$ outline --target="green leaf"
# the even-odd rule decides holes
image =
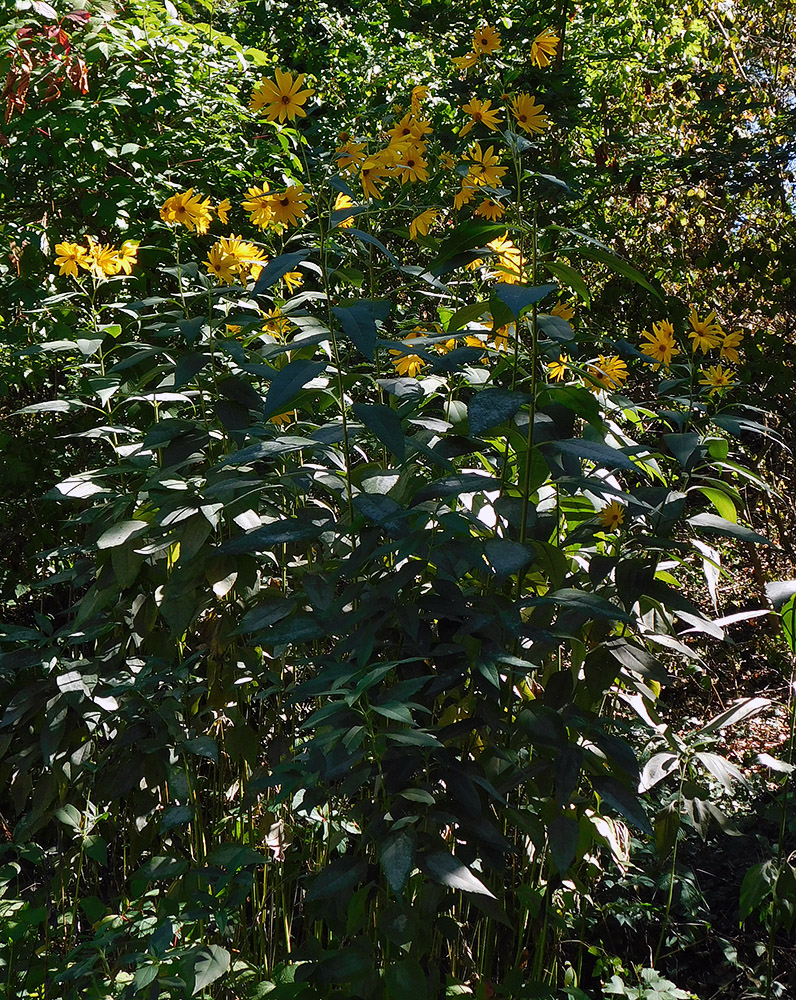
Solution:
[[[344,332],[367,359],[374,360],[377,340],[378,336],[377,323],[386,320],[390,310],[390,302],[383,300],[361,300],[352,304],[333,307],[332,312],[339,322]]]
[[[413,506],[430,499],[439,499],[447,497],[489,491],[499,491],[501,486],[500,480],[476,473],[463,473],[459,474],[443,477],[421,488],[415,495],[412,501]]]
[[[548,837],[553,860],[559,873],[564,874],[570,867],[574,860],[579,837],[579,823],[573,816],[557,815],[550,823],[548,829]]]
[[[433,879],[443,885],[469,893],[482,894],[492,898],[496,898],[492,892],[461,862],[452,855],[444,852],[435,852],[423,858],[423,865]]]
[[[488,387],[477,392],[470,401],[467,408],[470,432],[477,435],[507,420],[529,401],[530,397],[528,394],[495,387]]]
[[[264,292],[289,272],[294,270],[301,263],[307,260],[309,253],[305,250],[280,255],[269,261],[259,274],[252,291],[252,295],[258,295]]]
[[[796,656],[796,596],[790,598],[782,608],[780,612],[784,634],[792,652]]]
[[[615,468],[634,469],[635,467],[629,458],[621,451],[606,444],[589,440],[573,438],[540,443],[543,450],[550,450],[570,454],[607,468]]]
[[[568,256],[577,256],[601,263],[617,273],[633,281],[648,290],[659,299],[663,301],[661,294],[649,283],[642,273],[625,261],[606,250],[593,246],[561,251]]]
[[[398,462],[402,461],[405,455],[406,442],[400,418],[395,411],[388,406],[376,403],[369,404],[361,403],[355,403],[352,408],[354,414],[376,437],[383,444],[391,451]]]
[[[268,551],[277,545],[314,539],[330,527],[328,522],[320,524],[297,518],[285,518],[270,523],[224,542],[219,548],[219,552],[229,554],[252,553]]]
[[[484,546],[484,555],[488,565],[496,577],[504,579],[509,576],[518,572],[533,561],[535,552],[532,546],[527,545],[504,538],[495,538],[487,541]]]
[[[734,538],[747,542],[771,545],[773,544],[764,536],[744,526],[719,516],[707,513],[702,513],[687,519],[687,524],[708,534]]]
[[[387,992],[385,996],[392,998],[406,1000],[410,998],[414,1000],[426,1000],[428,995],[426,977],[418,961],[410,958],[406,958],[388,966],[385,971],[384,976]]]
[[[505,235],[506,229],[505,225],[469,220],[457,225],[451,236],[444,240],[440,247],[438,255],[430,265],[429,269],[432,274],[439,275],[447,269],[445,266],[464,251],[473,248],[484,248],[491,240]]]
[[[637,794],[615,779],[608,777],[594,778],[592,783],[601,797],[627,820],[645,833],[653,836],[653,830],[645,812],[642,803]]]
[[[290,362],[275,374],[271,381],[265,400],[264,419],[283,413],[287,409],[304,386],[325,371],[327,362],[315,362],[304,359],[297,359]]]
[[[719,516],[733,523],[737,523],[737,511],[734,503],[731,497],[723,491],[717,488],[699,485],[695,488],[704,495],[714,506]]]
[[[762,903],[773,891],[776,881],[776,869],[772,860],[752,866],[746,873],[741,884],[739,905],[740,919],[742,923],[758,910]]]
[[[209,945],[196,950],[193,964],[194,980],[192,995],[196,994],[217,980],[228,971],[230,964],[230,953],[222,947],[217,945]]]
[[[534,605],[556,604],[566,607],[571,607],[583,612],[590,617],[601,618],[613,621],[623,621],[632,624],[636,621],[622,610],[597,594],[572,588],[564,588],[549,593],[543,597],[530,599],[528,603]]]
[[[590,293],[583,277],[577,270],[570,265],[559,260],[558,262],[544,262],[545,269],[561,282],[576,292],[587,305],[590,304]]]
[[[353,888],[361,883],[367,874],[367,862],[363,859],[344,857],[334,861],[314,877],[305,897],[308,902],[324,900],[337,897],[343,899],[349,894]]]
[[[490,307],[488,302],[477,302],[463,307],[455,312],[450,318],[446,327],[446,332],[454,332],[477,320],[489,312]]]
[[[100,550],[109,549],[122,545],[130,539],[137,537],[145,533],[150,526],[148,522],[139,520],[129,520],[117,523],[103,532],[96,542],[97,546]]]
[[[538,286],[528,286],[520,284],[512,284],[501,282],[494,285],[493,293],[511,312],[515,318],[519,318],[524,311],[532,305],[540,301],[548,295],[556,291],[558,286],[553,284]]]
[[[379,859],[380,865],[387,881],[395,894],[400,895],[403,891],[414,866],[415,848],[416,839],[413,830],[403,829],[388,836],[381,847]]]

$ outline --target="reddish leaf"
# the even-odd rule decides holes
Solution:
[[[54,8],[44,0],[32,0],[32,6],[36,13],[43,17],[51,19],[57,19],[58,15]]]

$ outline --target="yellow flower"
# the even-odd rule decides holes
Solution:
[[[508,352],[510,347],[510,337],[516,334],[516,325],[513,323],[499,327],[494,332],[492,338],[493,343],[496,350]]]
[[[129,275],[131,274],[132,266],[137,263],[138,242],[129,240],[122,243],[121,247],[116,252],[116,257],[120,270]]]
[[[55,265],[60,266],[59,275],[69,275],[77,279],[79,266],[88,270],[90,266],[85,248],[71,242],[64,242],[56,245],[55,250],[56,254]]]
[[[536,98],[524,93],[516,96],[512,99],[510,106],[511,111],[515,118],[519,127],[527,133],[541,133],[549,124],[549,119],[543,114],[544,105],[536,104]]]
[[[193,195],[194,189],[190,188],[185,192],[172,196],[166,200],[160,210],[161,217],[164,221],[180,223],[200,235],[207,232],[212,218],[211,214],[209,196],[202,201],[199,195]]]
[[[264,110],[267,120],[281,122],[292,121],[297,117],[307,117],[303,107],[307,100],[315,91],[311,88],[300,90],[304,80],[304,74],[298,74],[294,81],[292,74],[283,72],[277,68],[274,81],[263,79],[254,89],[251,99],[252,110],[257,111]]]
[[[476,53],[483,54],[490,54],[501,46],[501,38],[499,32],[494,28],[489,25],[484,25],[475,32],[473,36],[473,48]]]
[[[296,225],[305,214],[310,196],[308,192],[305,192],[303,184],[298,183],[288,186],[282,193],[273,193],[270,198],[272,217],[271,224],[277,226]]]
[[[454,197],[454,209],[458,212],[464,205],[469,203],[475,198],[477,189],[476,183],[468,176],[462,179],[460,191]]]
[[[234,284],[237,271],[235,257],[225,253],[223,246],[219,240],[210,250],[204,263],[207,269],[208,273],[214,274],[219,281],[230,285]]]
[[[253,186],[247,189],[247,198],[241,203],[243,208],[249,213],[250,220],[254,226],[263,229],[267,228],[273,215],[268,183],[264,180],[261,186]]]
[[[652,324],[652,333],[645,330],[641,332],[641,337],[647,341],[640,346],[641,352],[647,355],[656,362],[656,368],[661,365],[670,366],[673,356],[680,353],[679,347],[675,343],[673,325],[666,319]]]
[[[468,155],[469,169],[469,176],[476,184],[493,187],[498,186],[503,175],[507,172],[508,168],[498,166],[499,159],[494,150],[494,146],[489,146],[484,152],[479,143],[475,143]]]
[[[733,332],[724,334],[723,340],[720,346],[720,356],[724,359],[737,364],[739,360],[738,348],[742,342],[744,334],[742,330],[737,330]]]
[[[475,210],[475,215],[494,221],[502,218],[505,213],[504,208],[498,203],[488,198],[483,200]]]
[[[400,376],[415,377],[427,363],[417,355],[411,354],[407,354],[399,350],[390,349],[389,353],[394,356],[393,365]],[[413,339],[422,338],[424,332],[417,328],[409,333],[406,339]]]
[[[730,388],[736,384],[730,372],[725,369],[720,365],[710,366],[706,369],[701,369],[700,372],[704,377],[699,380],[699,384],[711,387],[708,394],[712,396],[717,392],[725,388]]]
[[[689,321],[693,331],[687,335],[692,341],[692,350],[695,354],[698,349],[704,353],[718,346],[724,335],[721,325],[717,322],[715,311],[711,311],[703,321],[699,319],[696,309],[692,306]]]
[[[559,42],[559,38],[552,29],[546,28],[535,38],[531,45],[531,60],[533,64],[540,68],[546,68],[550,63],[551,57],[555,55]]]
[[[518,283],[522,280],[522,255],[520,250],[508,237],[508,232],[503,237],[499,237],[486,244],[497,256],[497,266],[500,280],[509,284]]]
[[[462,56],[452,57],[452,61],[461,69],[467,69],[475,65],[479,58],[479,53],[475,51],[471,51]]]
[[[352,199],[347,194],[340,192],[337,196],[333,207],[333,211],[338,211],[353,207],[354,203]],[[336,225],[341,228],[349,228],[353,227],[354,221],[354,216],[348,216],[337,222]]]
[[[617,501],[613,500],[598,513],[598,518],[601,525],[608,530],[613,531],[623,524],[625,515],[624,509]]]
[[[568,303],[558,302],[551,310],[551,314],[559,317],[568,322],[574,317],[575,311]]]
[[[588,367],[588,373],[596,385],[589,385],[593,392],[599,387],[608,390],[619,389],[629,376],[626,363],[616,355],[609,356],[599,355],[598,364]]]
[[[472,98],[469,104],[463,105],[463,110],[472,117],[471,119],[460,131],[458,136],[463,137],[472,129],[475,124],[482,124],[490,130],[496,131],[500,122],[500,112],[496,109],[491,109],[492,100],[487,100],[482,102],[477,98]]]
[[[390,145],[403,142],[411,142],[414,137],[413,128],[415,119],[413,114],[408,113],[390,129],[386,131],[390,138]]]
[[[389,169],[385,164],[382,158],[377,154],[368,157],[363,163],[360,173],[360,179],[365,197],[381,199],[382,195],[377,185],[385,180]]]
[[[421,103],[426,100],[429,95],[429,88],[423,85],[419,85],[414,87],[411,93],[411,109],[413,114],[417,117],[419,117]]]
[[[338,169],[350,173],[355,172],[362,164],[366,158],[366,143],[348,140],[342,143],[340,147],[336,150],[336,161]]]
[[[263,330],[279,340],[284,340],[292,325],[290,321],[277,306],[271,310],[262,314],[265,321],[263,325]]]
[[[295,410],[285,413],[280,414],[269,418],[269,422],[279,426],[287,425],[293,422],[297,419]]]
[[[401,154],[397,167],[400,173],[402,184],[428,180],[428,162],[422,155],[419,148],[416,144],[412,144]]]
[[[410,238],[413,240],[417,239],[418,234],[424,236],[428,234],[429,227],[433,224],[439,211],[433,209],[426,209],[413,219],[410,224]]]
[[[439,162],[442,167],[446,169],[454,169],[457,163],[456,158],[446,151],[442,151],[439,155]]]
[[[248,241],[244,241],[241,237],[233,235],[229,237],[221,237],[217,244],[222,255],[229,257],[234,262],[229,265],[230,270],[245,283],[249,276],[256,280],[267,259],[263,251]]]
[[[86,252],[90,271],[97,277],[117,275],[122,268],[115,250],[108,246],[95,242],[92,236],[87,236],[88,248]]]
[[[282,276],[282,280],[286,286],[290,295],[294,293],[296,289],[300,288],[303,284],[304,280],[303,274],[297,270],[288,272]]]
[[[566,376],[570,359],[568,355],[561,353],[557,361],[552,361],[547,363],[547,369],[549,377],[556,381],[562,381]]]
[[[228,221],[228,213],[231,209],[231,203],[228,198],[224,198],[218,205],[216,209],[216,213],[220,221],[223,225],[227,225]]]

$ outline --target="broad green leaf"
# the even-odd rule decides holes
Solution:
[[[594,778],[593,783],[600,796],[627,820],[642,831],[652,836],[653,830],[645,812],[642,803],[637,794],[615,779],[608,777]]]
[[[515,318],[519,318],[524,311],[534,304],[540,301],[557,290],[558,286],[553,284],[537,286],[531,286],[498,282],[493,289],[493,293],[510,311]]]
[[[505,578],[518,572],[534,560],[534,550],[532,546],[527,545],[504,538],[495,538],[486,542],[484,546],[484,556],[489,567],[497,578]]]
[[[374,360],[377,340],[378,336],[377,323],[386,320],[390,310],[390,303],[384,300],[361,300],[352,304],[333,307],[332,312],[339,322],[344,332],[366,358]]]
[[[566,285],[578,294],[587,305],[590,304],[590,293],[582,274],[570,265],[561,261],[554,262],[546,261],[543,265],[545,269],[562,283]]]
[[[498,491],[501,485],[498,479],[475,473],[461,473],[461,474],[443,477],[423,487],[417,492],[412,500],[413,506],[429,499],[441,499],[447,497],[464,495],[479,492]]]
[[[728,494],[717,488],[699,485],[695,488],[704,495],[714,506],[719,516],[728,521],[733,523],[737,523],[737,511],[734,503],[732,499]]]
[[[529,401],[530,397],[528,394],[496,387],[488,387],[474,394],[467,407],[470,433],[478,435],[507,420]]]
[[[394,893],[399,896],[403,891],[414,866],[415,847],[416,839],[414,832],[408,829],[402,829],[388,836],[381,846],[379,860],[383,873]]]
[[[293,518],[287,518],[272,522],[247,533],[233,538],[223,543],[219,548],[218,552],[230,554],[251,553],[268,551],[277,545],[317,538],[323,531],[328,530],[329,524],[317,524],[310,521]]]
[[[608,268],[640,285],[662,300],[662,295],[647,280],[642,273],[625,261],[606,250],[593,246],[561,251],[568,257],[576,256],[604,264]]]
[[[194,981],[192,995],[196,995],[218,979],[228,971],[230,964],[230,953],[222,947],[217,945],[207,945],[197,950],[193,963]]]
[[[138,537],[147,531],[150,527],[149,522],[138,520],[128,520],[117,523],[103,532],[96,542],[97,547],[101,550],[110,549],[122,545],[130,539]]]
[[[465,251],[475,248],[485,248],[490,241],[505,235],[506,231],[505,225],[469,220],[458,224],[451,235],[442,242],[438,255],[428,268],[432,274],[438,275],[444,272],[448,264]]]
[[[567,439],[540,443],[541,448],[573,455],[599,465],[609,468],[618,468],[633,469],[634,465],[628,457],[621,451],[606,444],[583,439]]]
[[[698,529],[708,534],[734,538],[747,542],[771,545],[773,544],[764,536],[744,526],[719,516],[707,513],[702,513],[687,519],[687,523],[693,528]]]
[[[752,866],[746,873],[741,884],[739,905],[740,917],[742,923],[753,914],[773,891],[777,880],[776,867],[774,861],[767,861]]]
[[[312,879],[306,897],[308,902],[330,899],[336,897],[345,899],[357,885],[361,884],[367,873],[367,862],[361,858],[343,857],[335,860]]]
[[[327,362],[315,362],[304,359],[297,359],[290,362],[273,376],[265,400],[263,416],[265,420],[288,409],[301,389],[327,369]]]
[[[492,892],[460,861],[451,854],[440,851],[426,856],[422,861],[423,866],[433,879],[443,885],[468,893],[483,894],[492,898],[496,898]]]
[[[574,816],[562,815],[557,815],[550,823],[548,827],[548,837],[553,860],[559,873],[564,874],[570,867],[574,860],[579,837],[579,825],[577,820]]]
[[[352,410],[355,416],[375,435],[377,439],[391,451],[397,461],[402,461],[404,457],[406,448],[406,442],[400,418],[395,411],[388,406],[376,403],[367,404],[363,403],[353,404]]]
[[[390,998],[411,998],[411,1000],[426,1000],[428,995],[426,977],[420,964],[416,959],[405,958],[388,966],[383,974],[388,993],[384,995]]]
[[[258,295],[263,293],[289,272],[295,270],[298,265],[307,260],[309,255],[308,251],[303,250],[280,255],[268,262],[259,274],[252,291],[252,295]]]

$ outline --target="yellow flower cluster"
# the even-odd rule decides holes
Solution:
[[[711,350],[719,350],[721,358],[732,363],[739,363],[739,349],[744,333],[740,330],[729,333],[725,333],[713,310],[701,319],[696,309],[692,306],[688,321],[691,329],[688,335],[693,353],[707,354]],[[674,329],[670,321],[664,319],[652,324],[652,332],[644,330],[641,334],[642,342],[640,350],[654,362],[656,369],[662,365],[669,367],[674,356],[681,353],[676,341]],[[735,383],[731,371],[718,364],[699,370],[703,377],[698,384],[707,386],[711,396],[719,390],[732,387]]]
[[[290,225],[296,225],[305,214],[310,196],[301,183],[286,186],[284,190],[271,192],[267,182],[263,181],[261,186],[252,186],[247,191],[247,198],[242,201],[242,206],[249,214],[250,221],[258,228],[280,231]]]
[[[137,243],[133,241],[126,241],[116,248],[96,242],[93,237],[86,235],[86,247],[70,242],[63,242],[55,246],[56,255],[55,263],[59,268],[59,275],[68,275],[77,278],[81,268],[98,278],[116,275],[123,272],[127,275],[131,274],[132,267],[137,261]]]
[[[459,69],[466,70],[476,65],[482,55],[489,55],[501,47],[501,37],[498,31],[492,26],[485,24],[475,31],[472,40],[472,49],[463,55],[453,57],[453,62]],[[552,29],[546,28],[531,42],[531,62],[540,69],[549,66],[557,50],[560,39]]]
[[[209,251],[205,263],[208,273],[213,274],[219,281],[229,285],[246,282],[251,276],[255,281],[267,260],[263,250],[235,235],[220,238]]]
[[[203,199],[191,188],[186,191],[172,196],[165,201],[160,210],[161,217],[165,222],[182,224],[191,231],[201,235],[207,232],[215,212],[222,224],[227,224],[227,214],[231,207],[229,200],[225,198],[215,207],[211,206],[209,196]]]

